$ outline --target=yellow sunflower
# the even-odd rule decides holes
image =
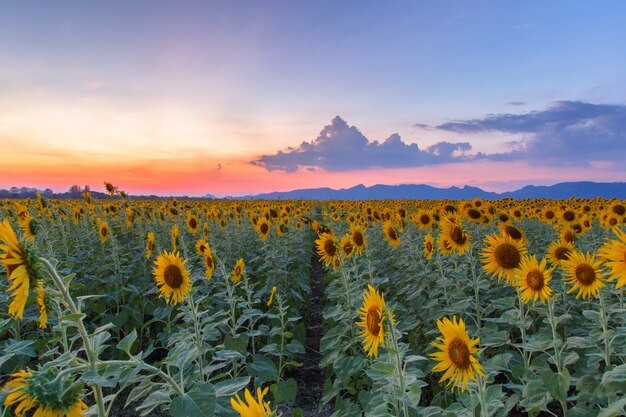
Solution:
[[[271,223],[267,220],[265,218],[261,218],[263,219],[258,220],[255,228],[257,232],[259,237],[262,241],[266,240],[271,230]]]
[[[177,225],[173,225],[171,229],[171,238],[172,252],[176,252],[178,249],[179,242],[180,238],[180,230]]]
[[[463,229],[461,224],[459,220],[455,219],[449,219],[444,222],[442,233],[445,239],[460,256],[466,253],[470,246],[470,237]]]
[[[522,302],[529,303],[532,301],[533,305],[539,299],[543,304],[547,303],[553,292],[549,285],[551,278],[551,273],[554,268],[546,268],[546,258],[542,259],[540,264],[535,256],[524,255],[518,268],[515,273],[515,285],[520,292],[520,298]]]
[[[452,245],[447,238],[447,237],[444,233],[440,233],[438,239],[438,247],[441,254],[445,256],[451,255],[454,249]]]
[[[97,222],[98,226],[98,234],[102,243],[106,242],[109,236],[110,232],[109,227],[107,222],[103,221],[99,218]]]
[[[546,250],[547,251],[546,256],[552,265],[562,265],[563,261],[567,260],[572,252],[574,252],[574,248],[573,243],[565,241],[559,240],[549,244]]]
[[[339,245],[341,253],[345,259],[349,259],[354,253],[354,243],[352,242],[351,235],[349,234],[345,234],[341,239]]]
[[[212,277],[213,273],[215,269],[215,260],[210,247],[208,247],[204,255],[205,267],[205,276],[209,281]]]
[[[194,235],[199,231],[200,225],[198,218],[194,215],[188,212],[187,220],[186,223],[187,229],[190,233]]]
[[[8,220],[5,218],[0,226],[0,250],[4,252],[0,254],[0,261],[6,269],[6,274],[9,281],[10,285],[7,291],[11,292],[8,297],[13,299],[9,306],[8,313],[19,320],[23,317],[23,313],[28,297],[30,288],[36,286],[36,274],[33,267],[34,261],[32,256],[18,240]]]
[[[565,283],[572,286],[567,293],[577,292],[576,299],[580,298],[587,299],[591,297],[596,297],[601,288],[605,286],[604,282],[604,276],[601,270],[601,260],[596,258],[596,256],[588,253],[584,254],[575,250],[570,256],[568,260],[563,261],[562,266],[564,272]]]
[[[608,269],[609,267],[609,281],[617,280],[616,287],[618,289],[626,285],[626,233],[620,229],[615,228],[614,231],[618,239],[616,240],[610,240],[603,246],[599,252],[600,256],[605,259],[605,264]]]
[[[385,239],[390,247],[394,249],[400,245],[401,241],[397,231],[393,224],[390,220],[386,220],[383,224],[382,228]]]
[[[40,315],[39,319],[40,323],[39,327],[44,329],[47,325],[47,321],[49,310],[50,303],[45,292],[43,283],[39,280],[37,287],[37,293],[36,302]]]
[[[234,410],[238,412],[240,417],[269,417],[272,413],[270,406],[270,402],[263,402],[264,397],[268,391],[267,387],[263,390],[259,387],[257,390],[257,399],[256,401],[250,392],[246,387],[244,394],[245,402],[236,393],[235,398],[230,398],[231,405]]]
[[[197,241],[195,247],[198,254],[201,257],[205,256],[207,250],[209,250],[209,244],[203,239]]]
[[[177,304],[184,301],[184,298],[190,293],[191,283],[189,271],[185,267],[187,260],[182,260],[178,253],[164,251],[155,261],[156,266],[153,270],[153,274],[156,282],[159,288],[158,292],[159,296],[163,296],[168,304]]]
[[[146,247],[146,259],[150,259],[151,258],[155,243],[155,236],[153,232],[148,232],[147,234]]]
[[[233,269],[231,277],[231,281],[233,284],[237,284],[240,280],[245,271],[245,266],[243,258],[240,258],[236,263]]]
[[[354,255],[362,255],[363,251],[366,246],[366,241],[364,229],[358,226],[354,225],[350,227],[351,240],[353,244],[354,250]]]
[[[502,233],[507,235],[514,240],[519,241],[523,244],[527,244],[527,238],[524,232],[519,228],[510,223],[501,223],[499,227]]]
[[[319,238],[315,241],[317,250],[317,252],[320,256],[320,261],[323,262],[326,267],[334,266],[336,262],[339,258],[339,252],[338,243],[336,237],[331,233],[322,233]]]
[[[445,386],[459,389],[463,392],[466,388],[470,380],[477,382],[476,375],[485,376],[481,365],[474,356],[478,351],[476,345],[480,339],[478,338],[471,340],[466,330],[465,324],[462,319],[457,320],[456,316],[453,316],[452,321],[446,317],[437,321],[437,325],[443,337],[438,337],[436,342],[432,342],[432,345],[441,351],[429,355],[436,361],[440,362],[433,368],[433,372],[444,372],[439,382],[448,381]]]
[[[434,220],[432,214],[429,210],[424,210],[422,209],[415,214],[412,219],[412,223],[416,226],[423,230],[427,230],[433,228]]]
[[[435,247],[434,240],[431,234],[430,233],[425,236],[423,243],[424,243],[423,256],[428,260],[432,259],[434,252]]]
[[[18,223],[20,228],[23,232],[25,237],[31,242],[33,242],[38,231],[38,223],[33,216],[28,213],[23,217],[18,217]]]
[[[486,243],[489,245],[484,248],[482,261],[484,271],[497,277],[499,283],[504,276],[508,284],[513,284],[514,278],[514,270],[520,266],[522,256],[526,253],[526,249],[522,242],[513,239],[505,234],[487,236]]]
[[[357,322],[357,326],[363,329],[359,335],[363,340],[364,348],[368,356],[377,357],[379,345],[384,347],[385,341],[385,324],[386,306],[383,294],[379,292],[369,284],[368,289],[364,292],[363,299],[363,305],[358,311],[361,321]]]
[[[104,181],[104,186],[106,191],[110,196],[114,196],[118,189],[118,188],[111,184],[111,183]]]
[[[626,205],[621,201],[616,201],[610,205],[608,209],[610,213],[622,218],[622,219],[626,219]]]

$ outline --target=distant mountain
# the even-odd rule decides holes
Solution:
[[[467,186],[461,187],[438,188],[422,184],[378,185],[367,187],[361,184],[351,188],[343,189],[320,188],[302,189],[284,192],[274,192],[240,197],[240,199],[279,200],[295,200],[300,199],[323,200],[372,200],[395,199],[449,199],[454,200],[480,198],[485,199],[497,199],[508,197],[516,199],[533,198],[566,199],[571,197],[588,198],[600,197],[626,199],[626,183],[565,182],[547,186],[527,186],[515,191],[502,193],[488,192],[476,187]]]

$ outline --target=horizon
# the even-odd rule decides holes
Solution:
[[[618,53],[626,47],[626,28],[621,21],[626,4],[618,1],[603,2],[603,7],[559,1],[546,4],[537,0],[518,4],[448,2],[440,4],[353,2],[309,4],[277,1],[251,5],[237,1],[226,4],[199,1],[86,4],[75,0],[56,4],[0,4],[0,39],[12,39],[0,44],[4,64],[0,71],[0,187],[25,186],[63,192],[76,183],[100,191],[105,180],[134,195],[235,197],[308,188],[346,189],[356,186],[422,184],[441,188],[471,186],[494,192],[513,191],[526,186],[578,181],[619,182],[626,180],[626,84],[626,56]]]

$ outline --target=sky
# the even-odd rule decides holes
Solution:
[[[100,189],[105,179],[132,194],[187,195],[239,195],[317,187],[345,188],[357,185],[423,183],[441,187],[471,185],[494,191],[512,190],[528,184],[539,185],[578,180],[626,181],[626,27],[625,1],[588,2],[584,1],[442,1],[438,2],[380,1],[134,1],[60,1],[50,2],[3,2],[0,7],[0,188],[25,186],[65,191],[74,183]]]

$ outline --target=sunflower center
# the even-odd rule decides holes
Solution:
[[[570,243],[574,241],[574,235],[571,230],[569,230],[564,233],[563,237],[566,242],[570,242]]]
[[[337,249],[334,242],[330,239],[327,239],[324,244],[324,249],[327,255],[331,257],[335,256]]]
[[[469,348],[465,342],[461,339],[457,337],[449,344],[448,351],[449,357],[456,367],[463,369],[467,369],[470,364],[470,352]]]
[[[475,220],[481,217],[481,213],[477,210],[472,208],[470,209],[469,209],[467,213],[470,218]]]
[[[513,245],[509,243],[502,243],[495,249],[494,254],[495,259],[498,264],[502,267],[506,269],[511,269],[515,268],[519,265],[520,259],[520,254],[517,248]]]
[[[391,240],[397,240],[398,238],[397,232],[396,232],[395,228],[391,227],[389,227],[387,231],[387,234]]]
[[[197,222],[195,218],[190,218],[189,221],[189,225],[192,229],[196,229],[197,227]]]
[[[432,253],[433,247],[433,246],[431,242],[429,241],[427,242],[426,243],[426,251],[430,253],[431,251]]]
[[[200,253],[204,253],[205,252],[207,248],[206,245],[202,244],[199,247],[199,251]]]
[[[429,224],[430,220],[430,217],[426,214],[422,214],[420,217],[420,223],[424,225],[425,225]]]
[[[213,260],[212,256],[207,256],[205,260],[206,265],[209,269],[213,268],[214,263]]]
[[[594,268],[590,265],[584,263],[577,266],[575,270],[575,274],[577,281],[586,286],[591,285],[596,279],[596,274]]]
[[[536,269],[534,269],[527,273],[526,279],[528,287],[535,291],[538,291],[542,289],[544,285],[544,278],[542,272]]]
[[[381,317],[380,310],[378,306],[371,306],[367,312],[366,319],[366,323],[369,333],[375,336],[379,335],[381,328],[380,323],[381,325]]]
[[[106,237],[108,233],[108,229],[106,227],[102,227],[101,230],[101,235],[104,237]]]
[[[551,220],[555,217],[555,215],[553,211],[549,210],[550,211],[546,211],[545,214],[546,219]]]
[[[261,224],[260,229],[261,233],[263,234],[267,234],[268,232],[268,224],[264,222],[264,223]]]
[[[569,259],[570,252],[568,248],[566,247],[561,247],[563,246],[556,248],[555,252],[554,253],[555,257],[559,260],[565,260]]]
[[[454,242],[459,245],[463,245],[466,241],[467,240],[463,232],[460,227],[456,226],[455,225],[450,236],[453,242]]]
[[[352,251],[353,250],[353,246],[352,242],[348,241],[343,245],[342,251],[343,250],[344,255],[349,255]]]
[[[183,279],[182,272],[178,266],[174,265],[169,265],[165,268],[164,275],[164,279],[168,286],[174,289],[178,289],[182,285]]]
[[[609,224],[612,226],[616,226],[617,224],[617,219],[615,218],[610,218],[609,220]]]
[[[235,267],[234,272],[234,276],[240,276],[241,274],[241,265],[237,264]]]
[[[618,204],[612,208],[613,213],[622,216],[626,213],[626,208],[624,205]]]
[[[520,230],[513,226],[507,225],[504,229],[506,234],[510,236],[511,238],[515,240],[519,240],[522,238],[522,234]]]
[[[364,242],[363,236],[361,232],[359,231],[355,231],[353,234],[352,239],[355,245],[359,247],[363,246]]]
[[[569,222],[574,220],[575,218],[575,214],[573,211],[569,211],[569,210],[563,213],[563,219]]]

